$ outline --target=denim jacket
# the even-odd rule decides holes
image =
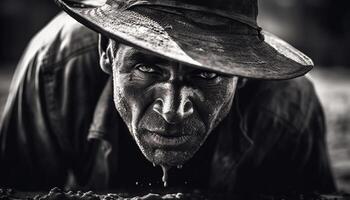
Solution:
[[[161,170],[150,163],[143,157],[113,105],[111,78],[100,69],[98,51],[98,34],[84,27],[65,14],[60,14],[32,39],[18,65],[12,83],[0,126],[0,185],[30,190],[47,189],[54,186],[65,187],[77,187],[87,189],[114,190],[161,187]],[[237,90],[233,105],[228,115],[210,135],[205,143],[192,159],[180,169],[171,169],[169,173],[169,186],[181,188],[196,188],[218,192],[239,193],[251,192],[255,193],[306,192],[331,192],[335,190],[326,144],[324,115],[319,101],[312,84],[305,76],[291,80],[277,81],[249,80],[245,86]]]

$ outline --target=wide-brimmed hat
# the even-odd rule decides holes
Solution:
[[[88,27],[108,37],[121,42],[153,53],[160,56],[191,66],[237,76],[262,79],[288,79],[303,75],[313,68],[312,60],[290,45],[276,36],[261,29],[257,24],[258,7],[257,0],[136,0],[55,0],[63,9],[74,18]]]

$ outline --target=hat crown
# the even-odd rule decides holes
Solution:
[[[129,7],[135,5],[146,4],[168,6],[177,7],[181,8],[185,8],[202,7],[206,11],[212,10],[216,13],[222,13],[227,16],[232,16],[239,15],[244,17],[248,19],[253,22],[256,22],[258,13],[258,4],[257,0],[107,0],[107,4],[117,4],[122,7]],[[88,0],[91,1],[93,0]]]
[[[175,0],[176,2],[180,2],[185,4],[189,4],[201,6],[211,9],[221,10],[227,13],[239,14],[250,18],[253,20],[257,20],[258,10],[258,4],[257,0]],[[161,0],[153,0],[156,1],[163,1]]]
[[[139,5],[145,5],[162,6],[188,10],[197,11],[206,13],[213,14],[235,20],[243,23],[260,31],[260,29],[257,24],[258,6],[257,0],[107,0],[106,4],[117,6],[116,9],[123,10]]]

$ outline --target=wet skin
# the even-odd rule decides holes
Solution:
[[[151,162],[158,165],[170,167],[183,164],[193,156],[205,141],[210,132],[216,127],[227,114],[231,107],[235,91],[238,78],[233,76],[228,76],[183,65],[179,63],[161,58],[125,45],[120,45],[112,50],[113,59],[112,66],[115,105],[120,115],[126,124],[132,136],[145,157]]]

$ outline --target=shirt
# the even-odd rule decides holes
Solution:
[[[161,170],[150,163],[144,158],[114,106],[112,94],[113,89],[111,78],[99,68],[98,41],[98,34],[81,25],[65,14],[60,14],[41,31],[31,41],[17,67],[0,125],[0,185],[27,190],[42,190],[57,186],[101,190],[122,190],[156,188],[161,188]],[[266,193],[311,192],[316,191],[326,193],[335,190],[325,138],[325,125],[323,111],[312,84],[305,76],[296,79],[280,81],[248,80],[245,86],[237,90],[232,107],[228,115],[212,132],[204,144],[191,160],[184,164],[183,169],[170,169],[169,174],[169,185],[174,188],[201,189],[225,194],[244,193]]]

